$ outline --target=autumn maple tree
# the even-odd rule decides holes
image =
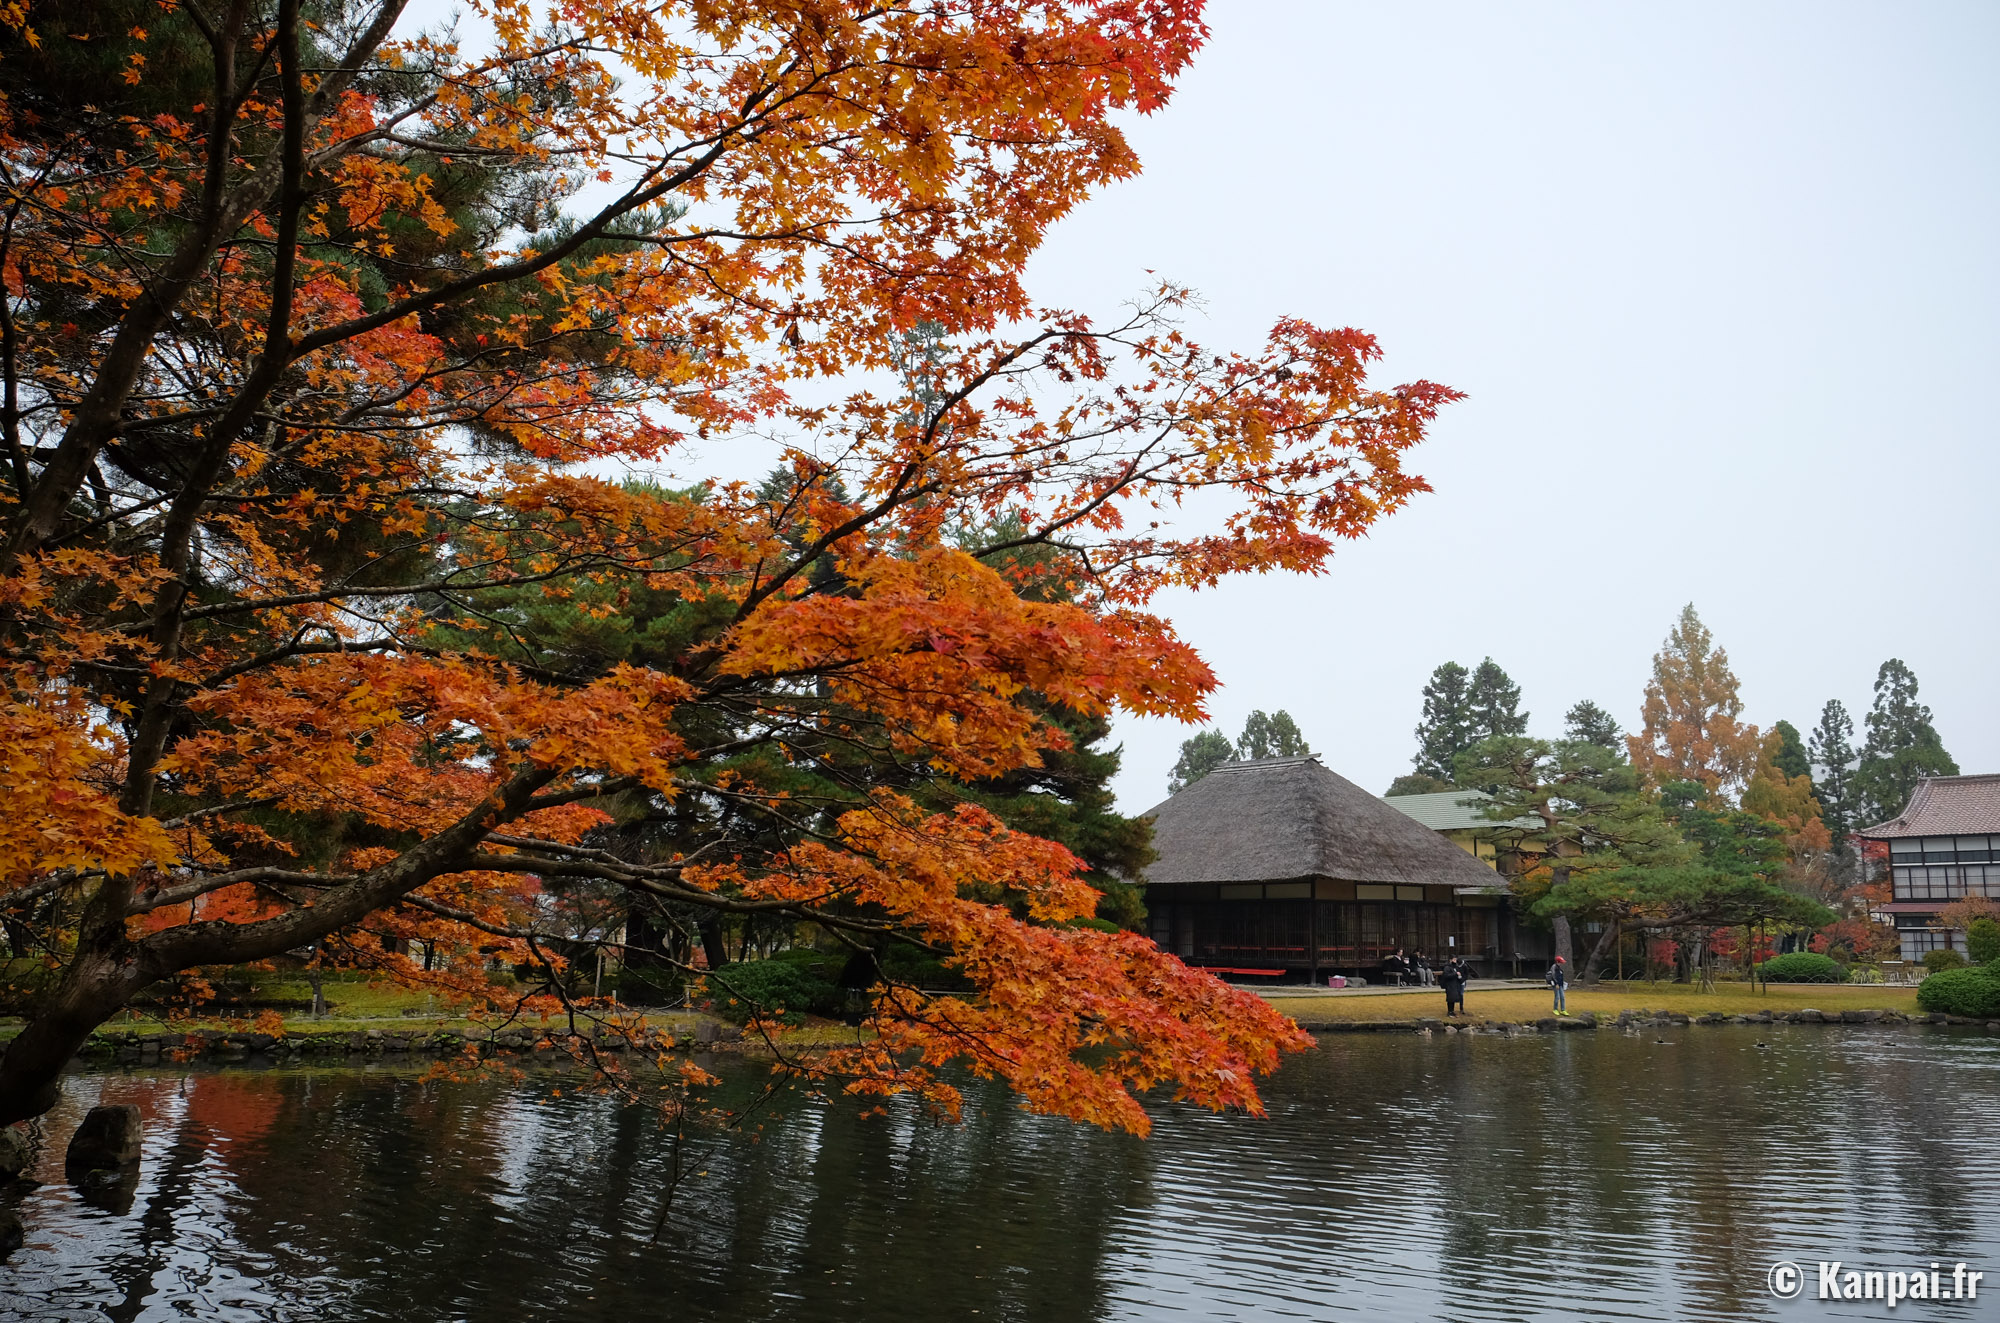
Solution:
[[[1307,572],[1424,487],[1403,461],[1450,390],[1369,385],[1370,336],[1283,319],[1255,351],[1217,353],[1186,338],[1168,285],[1108,323],[1031,302],[1021,271],[1047,229],[1099,186],[1138,169],[1119,120],[1159,109],[1204,35],[1198,0],[959,0],[865,7],[834,0],[470,1],[453,27],[424,28],[395,0],[32,0],[0,6],[0,434],[0,666],[0,895],[17,948],[48,966],[28,1023],[0,1058],[0,1121],[47,1110],[61,1069],[95,1026],[164,977],[302,951],[371,951],[384,975],[475,990],[488,960],[549,963],[548,890],[589,885],[724,916],[765,916],[857,954],[909,943],[958,970],[973,993],[941,998],[885,978],[867,991],[872,1037],[813,1066],[857,1091],[922,1090],[948,1111],[947,1062],[1007,1081],[1033,1108],[1143,1131],[1137,1092],[1163,1085],[1201,1105],[1257,1107],[1255,1077],[1303,1036],[1259,1000],[1182,966],[1139,936],[1077,926],[1098,898],[1076,856],[936,787],[989,784],[1066,747],[1064,726],[1124,712],[1200,720],[1212,673],[1147,605],[1160,592],[1272,569]],[[678,815],[687,829],[659,852],[608,849],[601,835],[619,813]],[[430,968],[382,951],[382,935],[479,955]],[[785,482],[741,482],[778,457]]]

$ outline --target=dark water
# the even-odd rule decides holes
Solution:
[[[666,1144],[650,1116],[572,1092],[557,1075],[516,1086],[430,1083],[391,1067],[78,1076],[47,1132],[63,1136],[92,1101],[136,1101],[150,1114],[148,1149],[129,1210],[92,1207],[61,1181],[60,1152],[42,1153],[43,1185],[19,1202],[30,1243],[0,1269],[0,1319],[993,1320],[2000,1318],[2000,1040],[1975,1034],[1772,1026],[1526,1038],[1333,1037],[1274,1081],[1264,1122],[1160,1107],[1151,1141],[1109,1136],[1021,1113],[997,1093],[973,1093],[964,1126],[939,1130],[906,1111],[864,1120],[854,1106],[794,1101],[700,1151],[656,1241]],[[1977,1304],[1777,1302],[1765,1288],[1771,1262],[1826,1258],[1890,1270],[1965,1259],[1997,1283]],[[749,1067],[731,1071],[734,1088],[754,1086]]]

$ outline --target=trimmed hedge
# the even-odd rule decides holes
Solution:
[[[1838,962],[1826,955],[1807,952],[1793,952],[1774,957],[1757,967],[1758,978],[1771,983],[1844,983],[1847,979],[1847,972]]]
[[[1967,954],[1974,964],[1991,964],[2000,960],[2000,924],[1992,919],[1983,917],[1972,920],[1966,931]]]
[[[1926,953],[1923,959],[1926,969],[1933,973],[1943,972],[1964,967],[1967,963],[1965,957],[1955,949],[1941,948]]]
[[[826,970],[832,961],[782,957],[728,965],[707,975],[705,983],[719,1013],[741,1020],[757,1013],[783,1012],[788,1020],[805,1013],[837,1015],[842,997],[835,980],[839,969]]]
[[[1917,997],[1920,1007],[1930,1012],[1986,1019],[2000,1018],[2000,970],[1989,965],[1940,971],[1929,976],[1919,985]]]

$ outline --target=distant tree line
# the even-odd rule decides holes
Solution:
[[[1251,760],[1276,757],[1308,756],[1312,752],[1295,721],[1287,711],[1281,709],[1272,714],[1255,709],[1247,719],[1241,736],[1233,743],[1220,728],[1203,731],[1181,744],[1180,756],[1170,776],[1169,793],[1178,793],[1224,763],[1234,760]]]
[[[1957,774],[1907,664],[1891,658],[1878,671],[1863,747],[1853,748],[1854,725],[1840,701],[1829,700],[1809,737],[1785,720],[1765,730],[1743,721],[1739,684],[1726,654],[1690,604],[1673,623],[1642,694],[1640,730],[1628,735],[1605,709],[1587,698],[1569,708],[1558,740],[1529,738],[1519,687],[1490,656],[1473,670],[1449,661],[1435,669],[1423,689],[1412,772],[1395,779],[1388,796],[1475,789],[1493,797],[1484,811],[1511,866],[1511,886],[1527,908],[1555,925],[1559,953],[1571,956],[1571,921],[1589,922],[1599,933],[1579,972],[1593,979],[1621,937],[1636,933],[1673,949],[1684,969],[1698,963],[1707,944],[1736,941],[1729,931],[1755,925],[1818,933],[1816,945],[1842,941],[1849,956],[1879,955],[1889,939],[1864,913],[1874,899],[1849,840],[1856,830],[1897,816],[1923,777]]]

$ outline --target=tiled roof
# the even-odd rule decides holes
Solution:
[[[2000,833],[2000,773],[1923,779],[1919,782],[1903,812],[1891,821],[1857,831],[1855,835],[1875,839]]]
[[[1484,791],[1459,789],[1443,792],[1386,797],[1384,802],[1434,831],[1470,830],[1490,830],[1503,825],[1532,827],[1541,825],[1537,819],[1523,818],[1508,824],[1503,824],[1485,816],[1483,810],[1493,797]]]

